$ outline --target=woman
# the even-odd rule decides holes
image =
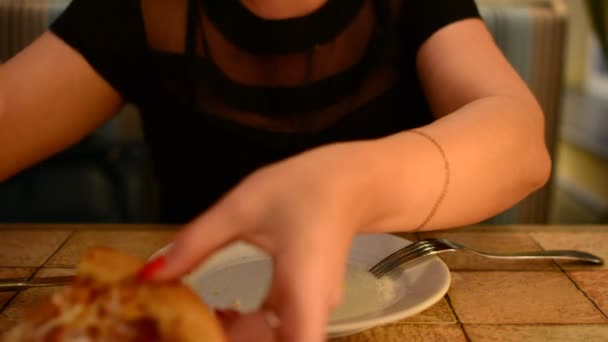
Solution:
[[[146,138],[151,148],[161,192],[161,208],[164,221],[189,222],[176,239],[175,247],[166,259],[155,260],[144,272],[152,281],[179,277],[226,243],[239,239],[255,244],[273,255],[275,271],[271,290],[262,311],[238,318],[230,324],[229,333],[236,340],[322,341],[328,314],[340,302],[345,260],[352,239],[356,233],[444,229],[474,223],[505,210],[545,183],[550,173],[550,161],[544,142],[543,114],[533,95],[500,53],[479,16],[473,0],[444,1],[376,0],[74,0],[66,12],[32,45],[0,67],[0,173],[2,180],[74,143],[110,118],[126,100],[141,108]],[[271,312],[278,320],[267,320]]]

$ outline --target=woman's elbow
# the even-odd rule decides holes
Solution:
[[[0,76],[0,124],[6,115],[6,107],[5,92],[3,88],[4,88],[2,82],[1,73]]]
[[[546,143],[544,117],[542,110],[537,110],[536,113],[540,120],[534,120],[534,124],[528,122],[527,129],[522,130],[528,137],[521,139],[526,142],[520,151],[527,151],[521,154],[526,158],[521,161],[525,164],[523,177],[527,186],[531,192],[538,190],[547,184],[551,177],[552,173],[552,158]]]
[[[552,171],[552,162],[551,157],[547,149],[543,144],[531,159],[529,167],[529,171],[527,177],[527,182],[532,192],[541,188],[547,184],[551,177]]]
[[[552,161],[550,151],[547,145],[545,136],[546,128],[545,114],[543,110],[536,100],[533,98],[529,101],[524,101],[520,102],[521,106],[517,112],[520,114],[517,126],[519,141],[516,154],[519,154],[519,160],[522,164],[521,172],[522,180],[522,184],[531,192],[538,190],[548,183],[552,174]]]
[[[2,88],[1,79],[0,80],[0,146],[6,146],[6,134],[3,129],[7,126],[4,124],[6,120],[6,105],[4,93]],[[11,158],[7,158],[3,152],[7,147],[2,151],[0,151],[0,184],[7,180],[10,176],[8,169],[6,165]]]

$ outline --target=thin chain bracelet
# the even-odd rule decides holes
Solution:
[[[440,194],[437,200],[433,206],[429,214],[426,218],[414,231],[418,231],[425,227],[428,223],[435,215],[440,205],[443,201],[447,193],[450,180],[450,166],[444,150],[442,147],[434,138],[427,134],[416,130],[410,130],[409,132],[416,134],[425,138],[433,144],[439,151],[442,157],[444,164],[444,169],[445,177],[443,186]]]

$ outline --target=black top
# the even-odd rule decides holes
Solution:
[[[73,0],[66,11],[52,24],[51,30],[83,55],[95,70],[129,101],[141,109],[146,139],[150,147],[161,192],[161,213],[163,222],[183,222],[201,212],[245,176],[261,166],[329,142],[377,138],[430,123],[432,118],[416,74],[415,59],[419,47],[437,30],[455,21],[480,16],[473,0],[330,0],[315,12],[298,18],[266,20],[255,15],[238,0]]]

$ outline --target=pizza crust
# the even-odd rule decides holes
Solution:
[[[145,261],[139,258],[104,247],[98,247],[90,249],[80,260],[77,276],[86,278],[91,278],[100,283],[109,284],[117,283],[126,279],[134,277],[137,272],[144,266]]]
[[[189,342],[191,341],[222,342],[226,340],[220,324],[213,313],[190,288],[178,281],[165,283],[140,282],[135,276],[145,263],[144,260],[107,248],[92,248],[81,260],[76,278],[73,283],[54,294],[37,308],[33,308],[32,315],[27,315],[23,322],[6,335],[4,341],[11,342],[40,341],[87,341],[96,342],[101,340],[92,335],[100,336],[99,331],[122,331],[127,336],[140,336],[149,332],[161,341]],[[41,316],[41,311],[49,313]],[[136,339],[126,338],[127,341]],[[95,334],[90,332],[97,330]]]

